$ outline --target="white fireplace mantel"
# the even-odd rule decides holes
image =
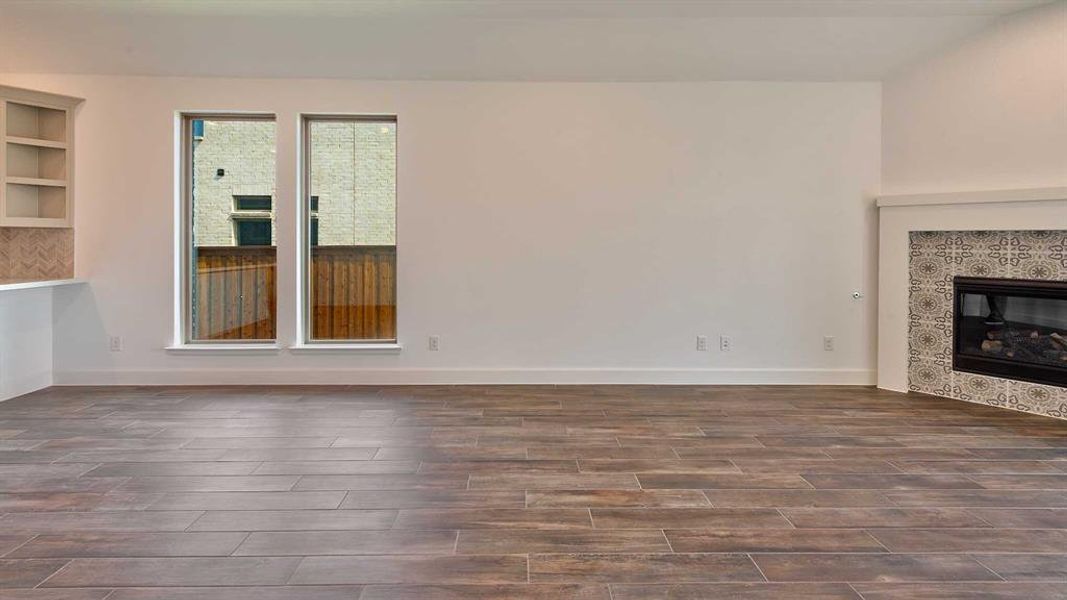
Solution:
[[[936,193],[880,196],[877,200],[878,208],[914,206],[958,205],[1056,201],[1067,199],[1067,187],[1042,188]]]
[[[1067,230],[1067,187],[1041,188],[884,196],[877,198],[879,213],[878,328],[878,388],[905,392],[908,387],[908,294],[909,234],[913,231],[1048,230]]]

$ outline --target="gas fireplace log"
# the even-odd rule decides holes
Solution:
[[[1057,345],[1064,350],[1067,351],[1067,337],[1055,332],[1052,332],[1049,337],[1053,344]]]
[[[1024,347],[1016,347],[1016,358],[1028,362],[1043,362],[1044,358],[1043,354]]]

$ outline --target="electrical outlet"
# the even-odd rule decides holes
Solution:
[[[696,339],[696,350],[699,351],[704,352],[708,350],[708,341],[707,336],[702,335],[698,335]]]
[[[732,348],[732,341],[730,337],[723,335],[720,338],[720,351],[725,352],[729,352]]]
[[[823,347],[824,351],[831,352],[835,350],[835,338],[832,336],[824,336],[823,341]]]
[[[111,352],[121,352],[123,349],[123,342],[121,337],[117,336],[111,336],[109,339],[109,348]]]
[[[440,351],[440,337],[437,335],[432,335],[428,337],[428,351]]]

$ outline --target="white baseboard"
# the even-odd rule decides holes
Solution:
[[[882,390],[903,393],[908,393],[909,391],[906,385],[904,386],[896,386],[887,384],[883,384],[879,382],[876,386],[877,388]]]
[[[59,371],[54,374],[55,385],[194,385],[199,384],[232,385],[264,384],[269,385],[359,385],[506,384],[642,384],[677,385],[874,385],[876,378],[875,370],[859,369],[654,369],[632,368],[577,368],[573,369],[543,368],[458,369],[406,368],[402,369],[294,369],[238,370],[184,369],[106,371],[85,370]]]

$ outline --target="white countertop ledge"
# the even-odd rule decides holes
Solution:
[[[398,343],[308,343],[290,346],[289,350],[294,353],[396,353],[401,351],[403,347]]]
[[[0,291],[8,291],[28,289],[56,287],[86,283],[85,279],[75,279],[38,280],[0,280]]]
[[[204,344],[183,344],[167,346],[164,350],[169,353],[184,354],[209,354],[213,353],[230,354],[266,354],[279,352],[282,347],[273,343],[206,343]]]

